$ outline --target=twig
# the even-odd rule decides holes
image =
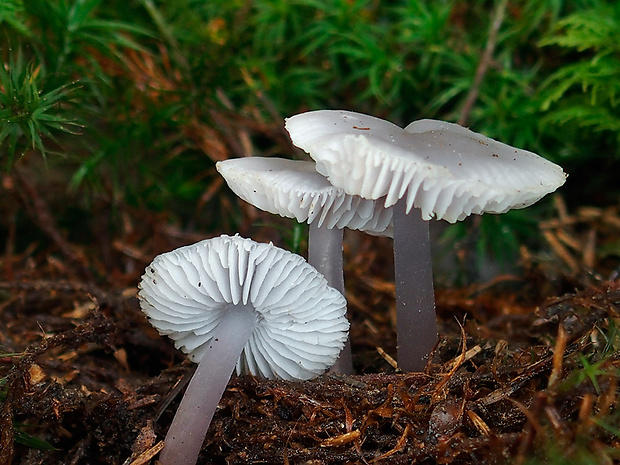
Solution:
[[[558,334],[554,350],[553,359],[553,368],[548,380],[547,390],[551,390],[560,381],[562,374],[562,367],[568,336],[562,324],[560,324],[558,328]]]
[[[407,439],[412,429],[412,424],[408,423],[393,449],[370,461],[370,463],[374,463],[380,461],[393,455],[403,450],[407,443]]]
[[[164,448],[164,441],[161,441],[155,445],[138,456],[130,465],[143,465],[150,461],[156,455]]]
[[[570,253],[552,232],[547,230],[548,231],[543,231],[543,236],[550,246],[556,255],[558,255],[563,262],[567,265],[570,271],[571,275],[577,274],[580,268],[578,262],[574,259]]]
[[[388,354],[384,349],[380,347],[376,347],[376,349],[379,354],[385,361],[395,369],[398,369],[398,365],[395,359]]]
[[[161,417],[167,408],[170,404],[182,390],[186,387],[193,375],[197,368],[197,364],[193,364],[190,368],[177,382],[163,400],[159,406],[155,416],[156,421]]]
[[[474,80],[463,105],[461,116],[458,122],[462,126],[466,125],[473,107],[478,97],[480,86],[492,60],[493,53],[497,44],[497,35],[503,21],[507,3],[507,0],[502,0],[497,7],[490,29],[488,38],[484,52],[477,67]]]
[[[485,407],[491,405],[508,398],[517,391],[528,381],[548,370],[553,368],[554,354],[546,355],[536,362],[526,367],[524,371],[511,380],[508,385],[501,387],[479,399],[474,402],[476,405]],[[565,359],[570,355],[584,347],[588,341],[588,337],[584,336],[581,339],[567,346],[563,353]]]
[[[20,185],[23,190],[22,199],[29,213],[33,220],[46,235],[54,242],[61,252],[78,271],[81,275],[89,280],[94,279],[85,260],[76,253],[60,232],[51,212],[48,204],[40,194],[32,183],[15,167],[13,172],[14,180]]]
[[[466,334],[463,326],[457,319],[461,332],[461,353],[448,365],[451,365],[449,372],[445,374],[440,382],[435,387],[432,397],[432,403],[434,404],[438,402],[440,398],[444,393],[444,388],[457,371],[460,366],[466,361]]]

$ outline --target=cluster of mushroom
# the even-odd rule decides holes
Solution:
[[[344,292],[342,272],[342,228],[357,229],[371,234],[393,236],[396,294],[398,367],[404,371],[422,371],[427,363],[429,354],[438,340],[428,220],[434,217],[453,223],[474,214],[497,213],[529,206],[564,183],[567,176],[560,167],[531,152],[520,150],[471,131],[457,124],[425,119],[413,122],[404,129],[385,120],[349,111],[319,110],[288,117],[285,125],[294,144],[308,153],[316,163],[255,157],[217,162],[217,168],[233,191],[244,200],[264,210],[310,224],[308,261],[326,276],[331,285]],[[333,370],[345,373],[353,372],[349,344]]]
[[[529,206],[564,183],[566,175],[561,168],[535,154],[500,143],[455,124],[431,120],[418,120],[403,129],[387,121],[354,112],[321,110],[300,114],[286,119],[286,127],[294,144],[308,153],[315,162],[253,157],[218,162],[217,168],[233,191],[242,199],[264,210],[310,224],[308,260],[268,244],[259,244],[245,238],[223,236],[157,256],[142,278],[139,295],[141,306],[159,332],[172,338],[177,346],[199,364],[167,434],[161,464],[195,464],[212,417],[232,371],[282,379],[309,379],[329,369],[344,373],[353,373],[344,295],[343,262],[343,228],[394,237],[398,365],[404,371],[422,371],[437,339],[428,221],[433,217],[455,223],[471,214],[496,213]]]

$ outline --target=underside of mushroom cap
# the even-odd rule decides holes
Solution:
[[[250,373],[269,378],[294,379],[309,379],[322,373],[335,362],[346,340],[349,324],[346,318],[346,301],[340,292],[328,286],[326,279],[299,256],[269,244],[263,244],[239,237],[219,236],[157,256],[147,268],[140,284],[139,298],[142,310],[149,318],[152,325],[162,334],[171,337],[177,348],[188,354],[192,361],[199,362],[207,349],[215,328],[226,312],[250,308],[256,312],[256,328],[243,350],[236,366],[237,374]]]
[[[531,152],[515,148],[476,133],[456,124],[432,120],[421,120],[412,123],[404,129],[382,119],[349,111],[321,110],[296,115],[286,120],[286,127],[294,144],[307,152],[317,163],[317,168],[334,185],[343,189],[348,194],[371,199],[385,198],[385,206],[392,206],[401,198],[406,197],[407,212],[414,206],[420,209],[424,219],[436,218],[454,222],[473,214],[490,213],[502,213],[510,209],[529,206],[564,183],[567,176],[560,167]]]
[[[325,177],[317,172],[315,163],[311,161],[300,161],[271,157],[248,157],[217,162],[216,167],[235,194],[245,201],[265,211],[311,224],[315,222],[319,227],[357,229],[371,234],[391,236],[392,209],[384,207],[384,199],[370,200],[357,196],[347,195],[344,190],[333,186]]]

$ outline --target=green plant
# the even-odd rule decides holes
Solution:
[[[128,34],[147,34],[146,29],[120,21],[98,17],[95,12],[101,5],[101,0],[60,1],[54,2],[47,0],[26,0],[6,2],[0,10],[0,23],[5,22],[9,27],[6,33],[7,45],[1,48],[4,66],[0,67],[0,144],[6,143],[6,149],[2,160],[7,168],[12,167],[16,150],[22,153],[29,147],[45,155],[47,151],[47,141],[58,142],[57,135],[82,133],[82,120],[77,116],[100,111],[105,98],[106,88],[111,82],[109,72],[102,67],[101,57],[114,56],[120,61],[124,60],[123,50],[141,48]],[[58,146],[56,152],[63,155],[71,149]],[[18,44],[19,49],[16,54],[11,51],[10,43]],[[26,143],[20,145],[21,139],[25,139]],[[87,126],[86,131],[93,130]]]
[[[42,56],[49,71],[64,79],[73,71],[81,70],[83,77],[96,78],[104,82],[108,82],[110,77],[102,67],[98,55],[115,56],[121,60],[124,59],[123,49],[139,49],[143,48],[132,37],[132,35],[148,35],[148,30],[126,21],[121,21],[101,15],[102,0],[62,0],[58,1],[42,0],[24,0],[24,10],[28,15],[28,21],[25,21],[29,32],[27,36],[31,44],[36,47],[37,53]],[[93,87],[92,91],[96,94],[97,89]],[[106,9],[104,15],[111,11]]]
[[[28,30],[23,21],[23,16],[24,12],[23,3],[21,0],[4,0],[0,5],[0,24],[5,23],[10,27],[22,34],[28,34]]]
[[[80,195],[85,203],[101,195],[116,209],[133,208],[164,214],[167,221],[202,230],[225,230],[238,224],[240,215],[227,213],[232,197],[218,186],[219,178],[213,168],[214,161],[235,156],[276,154],[296,157],[282,130],[283,118],[307,109],[342,108],[373,114],[403,124],[425,117],[461,121],[476,131],[561,163],[571,176],[562,191],[568,192],[573,181],[592,199],[604,190],[612,200],[619,190],[613,179],[617,149],[616,80],[618,15],[616,6],[593,0],[568,3],[557,0],[513,2],[401,0],[394,2],[331,0],[277,0],[213,2],[182,0],[171,2],[102,0],[10,0],[0,4],[0,22],[6,31],[0,39],[5,73],[9,73],[9,43],[22,50],[25,71],[20,85],[35,83],[38,89],[59,100],[48,108],[39,128],[14,121],[3,127],[2,159],[14,158],[6,148],[15,147],[17,155],[32,147],[60,153],[48,167],[70,179],[72,195]],[[536,219],[549,213],[543,202],[525,215],[526,221],[504,215],[501,220],[483,218],[478,236],[511,262],[516,255],[516,246],[524,240],[537,241]],[[580,176],[593,153],[600,153],[601,172]],[[77,138],[61,129],[80,130]],[[470,232],[459,230],[453,236],[465,236]]]
[[[601,342],[588,345],[567,357],[563,369],[566,374],[564,378],[557,386],[551,387],[546,391],[548,396],[545,411],[550,412],[562,409],[568,399],[579,399],[582,404],[575,407],[576,416],[554,423],[551,415],[540,415],[536,421],[538,422],[535,443],[531,456],[526,462],[533,465],[538,463],[561,464],[588,464],[611,463],[619,459],[620,454],[613,444],[620,436],[620,413],[614,406],[617,396],[617,384],[620,377],[620,366],[618,362],[616,349],[620,343],[620,336],[612,318],[605,318],[595,330]]]
[[[74,86],[69,84],[46,92],[40,66],[35,66],[33,62],[26,64],[21,50],[19,50],[16,57],[10,56],[8,62],[8,70],[0,65],[0,145],[6,144],[6,152],[0,153],[1,161],[6,169],[10,169],[14,162],[15,154],[18,150],[20,157],[28,149],[38,150],[44,157],[47,152],[45,138],[56,141],[54,134],[78,134],[81,127],[71,114],[72,101],[71,96]]]
[[[620,117],[617,110],[620,93],[620,43],[620,6],[615,3],[595,3],[592,8],[576,12],[562,19],[550,34],[541,41],[541,45],[545,47],[555,46],[575,58],[550,75],[542,84],[543,97],[542,108],[546,113],[545,123],[582,129],[589,129],[594,132],[610,132],[618,137],[620,133]]]

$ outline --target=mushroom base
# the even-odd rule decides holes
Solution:
[[[257,324],[256,312],[250,306],[240,306],[225,313],[217,328],[213,337],[189,384],[165,438],[165,446],[161,454],[160,461],[162,465],[195,464],[208,429],[220,399],[226,387],[241,353]]]

